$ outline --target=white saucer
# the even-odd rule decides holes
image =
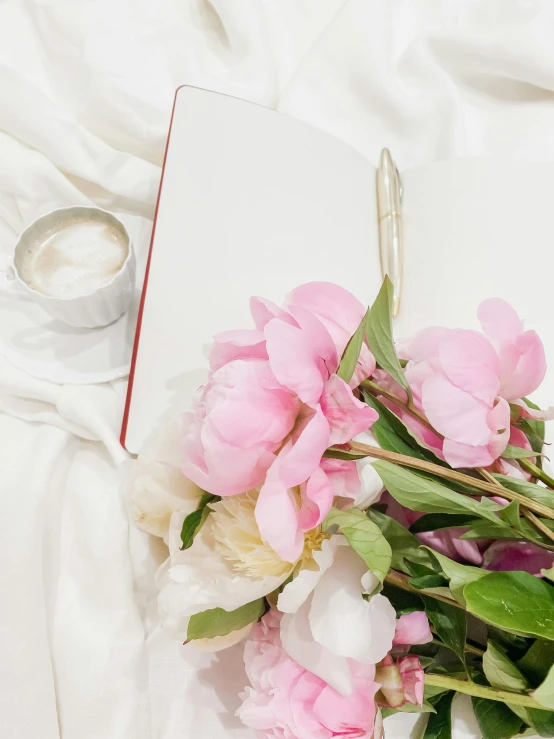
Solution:
[[[13,295],[0,297],[0,351],[11,363],[35,377],[60,384],[92,384],[110,381],[128,375],[134,339],[140,292],[137,291],[130,308],[120,319],[106,327],[91,329],[75,328],[53,318],[32,300]]]
[[[0,351],[12,364],[37,378],[60,384],[93,384],[107,382],[128,375],[130,366],[141,290],[137,289],[129,310],[119,319],[111,325],[95,329],[83,329],[75,328],[53,318],[32,300],[12,289],[0,292]],[[118,214],[130,229],[137,257],[137,285],[142,285],[151,222],[146,219]]]

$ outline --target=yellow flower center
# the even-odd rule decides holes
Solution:
[[[326,537],[319,526],[306,533],[303,552],[296,563],[289,563],[281,559],[268,543],[263,540],[256,522],[254,514],[258,491],[253,491],[243,494],[223,498],[218,502],[210,504],[212,511],[208,519],[216,546],[222,556],[237,573],[243,573],[253,578],[261,578],[265,576],[282,576],[300,569],[318,569],[313,557],[313,551],[321,549],[322,542]]]

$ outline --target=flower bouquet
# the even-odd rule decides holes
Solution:
[[[428,714],[421,735],[427,739],[451,738],[451,705],[456,692],[469,695],[484,739],[506,739],[524,733],[554,736],[554,481],[545,471],[544,426],[553,410],[541,411],[527,396],[538,387],[547,371],[543,345],[504,300],[488,299],[477,310],[482,331],[432,327],[396,344],[393,339],[389,279],[367,311],[353,295],[331,283],[309,283],[294,289],[283,308],[259,297],[251,300],[253,327],[217,334],[211,350],[209,380],[199,391],[192,411],[163,430],[138,458],[131,475],[128,498],[131,515],[146,530],[165,539],[170,555],[158,574],[160,614],[165,628],[190,648],[220,650],[242,642],[248,685],[241,686],[239,716],[257,738],[308,739],[383,737],[383,719],[397,711]]]

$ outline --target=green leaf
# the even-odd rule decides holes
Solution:
[[[487,634],[488,640],[492,640],[504,650],[508,655],[511,661],[515,661],[525,654],[529,648],[530,640],[520,636],[499,629],[489,624],[487,627]]]
[[[492,476],[505,487],[512,491],[517,492],[532,500],[539,502],[553,509],[554,509],[554,494],[546,488],[526,481],[503,475],[495,474]]]
[[[484,739],[510,739],[518,734],[522,726],[522,722],[520,718],[513,713],[506,705],[500,702],[481,698],[472,698],[472,703],[478,723]]]
[[[200,499],[197,509],[186,517],[183,522],[181,532],[181,539],[182,543],[181,550],[185,550],[191,547],[196,535],[204,523],[210,512],[210,510],[207,504],[216,499],[219,500],[218,497],[209,493],[203,493]]]
[[[431,715],[424,734],[423,739],[452,739],[451,718],[451,706],[455,693],[451,691],[444,694],[434,705],[436,713]]]
[[[418,539],[414,536],[404,527],[395,520],[385,514],[370,508],[367,512],[368,517],[377,525],[388,542],[392,551],[391,565],[394,569],[399,570],[407,574],[412,574],[412,571],[406,565],[404,561],[405,560],[433,567],[433,561],[429,554],[422,548]]]
[[[554,666],[551,667],[547,675],[539,687],[532,693],[532,697],[539,703],[546,708],[554,711]]]
[[[382,583],[391,566],[392,551],[389,543],[383,535],[379,527],[360,510],[353,508],[343,511],[332,508],[323,523],[323,530],[336,529],[345,536],[351,546],[362,559],[370,570],[377,576]]]
[[[360,324],[346,346],[336,374],[347,383],[349,384],[357,365],[368,324],[370,309],[368,308]]]
[[[541,737],[554,737],[554,712],[539,710],[541,709],[527,709],[527,714],[532,727]]]
[[[427,615],[436,633],[446,646],[452,650],[458,657],[465,668],[465,647],[467,628],[465,612],[458,608],[426,596],[422,596]]]
[[[386,276],[380,291],[370,310],[367,332],[367,336],[369,347],[380,367],[390,374],[393,379],[407,392],[411,402],[411,391],[405,377],[397,355],[394,343],[392,327],[393,286],[390,279]]]
[[[505,689],[517,692],[523,692],[529,688],[529,684],[527,680],[517,667],[507,656],[503,650],[491,641],[487,641],[487,649],[483,657],[483,668],[486,677],[491,686],[501,689]]]
[[[537,639],[530,647],[523,657],[517,661],[517,665],[533,686],[538,686],[546,677],[551,667],[554,663],[554,642],[541,639]]]
[[[410,526],[410,532],[414,534],[454,527],[462,527],[471,526],[474,522],[479,520],[474,517],[463,514],[425,514]]]
[[[519,501],[512,501],[504,508],[500,510],[498,514],[500,518],[512,526],[517,531],[521,531],[520,505]]]
[[[220,608],[210,609],[194,615],[190,619],[187,632],[187,641],[222,636],[242,628],[251,623],[258,621],[265,612],[265,598],[261,598],[230,612]]]
[[[467,605],[467,610],[485,622],[514,633],[540,637],[554,641],[554,588],[541,580],[525,572],[490,572],[486,577],[467,584],[463,592]]]
[[[501,456],[502,458],[507,459],[519,459],[524,458],[535,457],[538,453],[534,450],[524,449],[519,447],[508,444],[505,449]]]
[[[372,463],[388,491],[400,504],[418,512],[433,513],[472,514],[496,523],[501,523],[493,511],[481,506],[475,499],[462,495],[435,481],[424,478],[413,472],[384,460],[379,460]]]
[[[460,564],[439,553],[428,547],[425,547],[438,561],[443,572],[450,582],[450,590],[453,596],[459,603],[465,607],[464,588],[468,584],[490,575],[491,573],[476,567],[468,566]]]

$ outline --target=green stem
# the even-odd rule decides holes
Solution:
[[[390,569],[385,578],[385,582],[400,589],[420,595],[424,595],[435,599],[458,608],[465,611],[464,607],[455,600],[434,592],[424,589],[417,589],[408,582],[408,577],[402,573]]]
[[[520,466],[524,468],[534,476],[539,479],[543,482],[549,487],[554,489],[554,479],[542,470],[527,459],[519,459]]]
[[[464,484],[489,495],[501,496],[510,500],[518,500],[520,504],[546,518],[554,520],[554,510],[517,492],[509,490],[496,481],[494,484],[487,481],[472,477],[456,470],[413,457],[352,441],[349,449],[356,454],[389,461],[398,465],[431,473],[442,478]]]
[[[545,710],[543,706],[527,695],[489,687],[439,674],[431,673],[425,673],[425,684],[430,686],[443,688],[472,696],[524,707]]]

